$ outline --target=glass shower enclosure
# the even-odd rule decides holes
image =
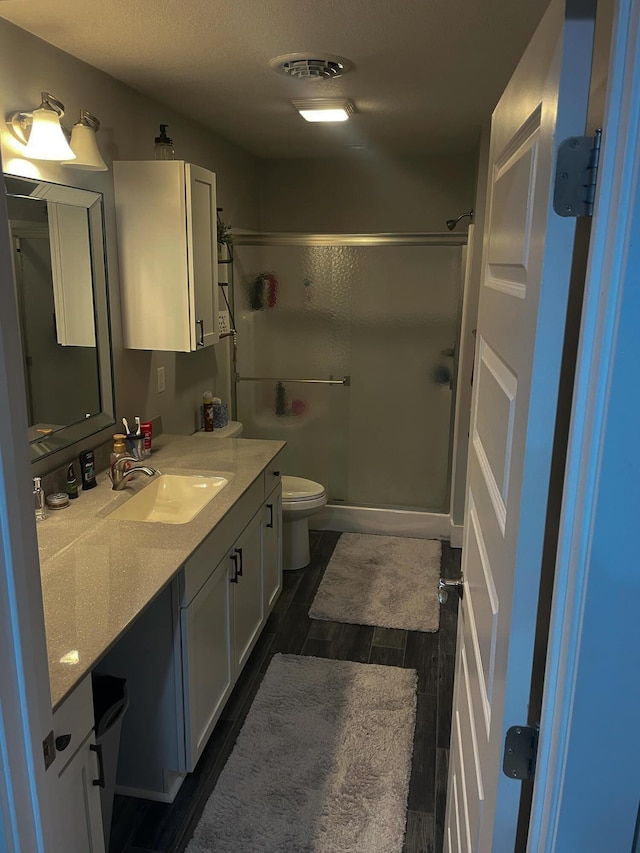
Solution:
[[[234,238],[234,296],[237,337],[236,416],[244,425],[244,437],[287,440],[283,471],[324,484],[330,504],[448,513],[452,423],[465,235],[290,235],[262,234]]]

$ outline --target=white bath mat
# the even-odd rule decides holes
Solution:
[[[274,656],[232,752],[203,811],[186,853],[402,853],[416,709],[416,671],[400,668],[291,655]]]
[[[348,533],[343,533],[330,560],[309,613],[312,618],[333,621],[428,632],[438,631],[439,626],[438,584],[440,573],[441,546],[439,541],[433,540]]]

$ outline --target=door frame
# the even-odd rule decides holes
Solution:
[[[635,373],[640,346],[619,322],[626,290],[637,285],[632,242],[640,242],[640,179],[640,6],[633,0],[617,0],[612,39],[603,141],[592,230],[572,410],[544,686],[540,737],[527,850],[537,853],[555,850],[557,839],[572,818],[567,813],[573,799],[584,814],[590,811],[589,794],[604,813],[615,803],[615,818],[609,813],[609,840],[615,847],[617,831],[632,838],[637,814],[637,772],[638,747],[631,738],[625,738],[625,759],[616,770],[600,763],[585,779],[583,792],[564,788],[570,763],[589,751],[589,740],[606,730],[621,737],[617,730],[640,703],[640,686],[629,687],[628,671],[634,667],[630,656],[626,666],[608,670],[606,682],[590,673],[585,651],[596,637],[603,658],[636,652],[639,643],[637,621],[605,609],[596,623],[588,609],[591,602],[620,595],[620,573],[630,572],[619,559],[629,553],[638,521],[632,509],[640,505],[640,482],[626,482],[626,491],[612,488],[613,466],[605,455],[611,442],[630,441],[640,412],[640,401],[631,399],[625,412],[611,405],[614,383]],[[610,541],[607,561],[594,559],[594,547],[605,538]],[[635,777],[627,798],[621,791]],[[599,787],[592,777],[602,778]]]
[[[38,550],[32,492],[22,358],[11,259],[11,248],[4,182],[0,181],[0,365],[0,656],[4,665],[0,682],[0,848],[11,853],[27,850],[37,853],[54,850],[55,802],[57,772],[54,764],[45,772],[42,741],[53,725]]]

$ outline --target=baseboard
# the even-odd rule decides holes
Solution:
[[[450,544],[452,548],[462,548],[463,542],[463,532],[464,528],[463,525],[457,525],[450,521],[449,529],[450,533],[449,534]]]
[[[164,792],[153,790],[149,790],[118,785],[115,786],[115,792],[120,795],[131,797],[140,798],[169,804],[173,802],[187,774],[169,773],[165,773],[165,780],[168,784],[168,790]]]
[[[450,520],[448,515],[417,511],[371,508],[329,504],[313,515],[309,520],[311,529],[408,537],[428,539],[448,539],[450,535]]]

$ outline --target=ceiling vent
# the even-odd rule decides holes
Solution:
[[[269,63],[270,67],[277,72],[301,80],[326,80],[335,79],[344,75],[352,67],[352,63],[345,58],[326,54],[315,54],[311,56],[300,53],[295,53],[274,58]]]

